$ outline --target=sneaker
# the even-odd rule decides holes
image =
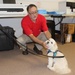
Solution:
[[[37,54],[42,55],[44,53],[42,51],[38,50],[36,46],[35,47],[35,44],[33,49]]]
[[[23,56],[24,55],[28,55],[28,50],[27,49],[24,51],[22,51]]]

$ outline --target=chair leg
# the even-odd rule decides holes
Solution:
[[[67,33],[68,29],[67,24],[63,24],[63,22],[60,26],[61,36],[61,43],[64,44],[65,42],[65,34]]]

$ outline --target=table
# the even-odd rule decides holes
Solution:
[[[67,33],[68,31],[68,27],[66,23],[62,23],[63,19],[67,17],[75,17],[75,13],[71,14],[67,14],[59,15],[48,15],[53,18],[54,22],[55,20],[55,18],[60,18],[60,21],[56,24],[55,25],[56,27],[59,23],[60,25],[60,32],[61,38],[60,36],[61,42],[63,45],[65,42],[65,34],[69,34]]]

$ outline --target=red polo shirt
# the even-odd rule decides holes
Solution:
[[[48,29],[47,24],[46,26],[46,21],[45,17],[39,14],[38,15],[37,19],[35,23],[32,21],[28,15],[23,18],[21,24],[23,29],[23,33],[29,36],[31,34],[35,35],[33,36],[38,36],[39,35],[41,31],[47,31]]]

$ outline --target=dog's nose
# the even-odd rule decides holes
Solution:
[[[46,43],[49,44],[49,42]]]

